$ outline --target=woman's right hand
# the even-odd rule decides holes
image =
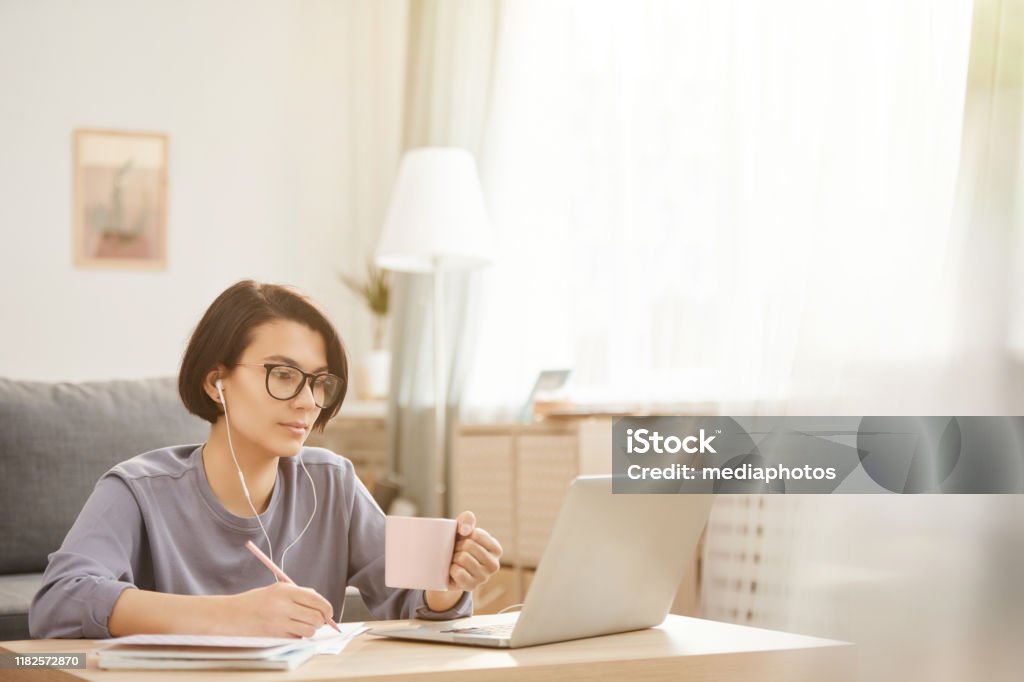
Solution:
[[[312,589],[283,582],[279,582],[265,587],[257,588],[229,597],[230,602],[226,610],[227,628],[230,634],[239,635],[281,637],[310,637],[322,625],[333,619],[333,609],[329,601]]]

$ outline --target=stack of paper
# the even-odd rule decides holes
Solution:
[[[101,669],[253,669],[292,670],[317,653],[336,654],[342,650],[353,637],[366,629],[362,623],[342,624],[342,633],[337,632],[325,625],[310,639],[184,635],[136,635],[108,640],[96,656]]]
[[[198,636],[192,635],[137,635],[114,639],[98,653],[98,666],[104,669],[258,669],[291,670],[307,660],[316,653],[317,646],[312,640],[277,638]]]

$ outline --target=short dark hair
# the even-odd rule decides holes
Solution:
[[[345,397],[348,383],[348,365],[343,341],[324,313],[306,296],[287,286],[243,280],[233,285],[218,296],[206,311],[193,333],[183,357],[178,379],[179,394],[188,411],[213,424],[221,414],[219,407],[203,389],[206,376],[220,364],[229,368],[235,366],[252,340],[253,328],[275,320],[290,320],[300,323],[321,334],[325,342],[328,370],[341,379],[341,394],[336,404],[328,410],[322,410],[311,430],[321,434],[328,421],[336,415]]]

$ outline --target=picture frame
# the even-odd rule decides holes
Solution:
[[[167,267],[167,213],[168,137],[165,133],[83,128],[73,131],[74,198],[73,205],[74,265],[83,268],[162,270]]]
[[[540,371],[529,395],[520,412],[520,421],[524,423],[530,423],[534,417],[535,400],[541,395],[559,390],[566,384],[572,372],[572,369],[549,369]]]

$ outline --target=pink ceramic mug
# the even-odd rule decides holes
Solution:
[[[391,516],[386,517],[385,551],[385,583],[387,587],[444,591],[448,589],[449,573],[456,537],[456,523],[455,519]]]

